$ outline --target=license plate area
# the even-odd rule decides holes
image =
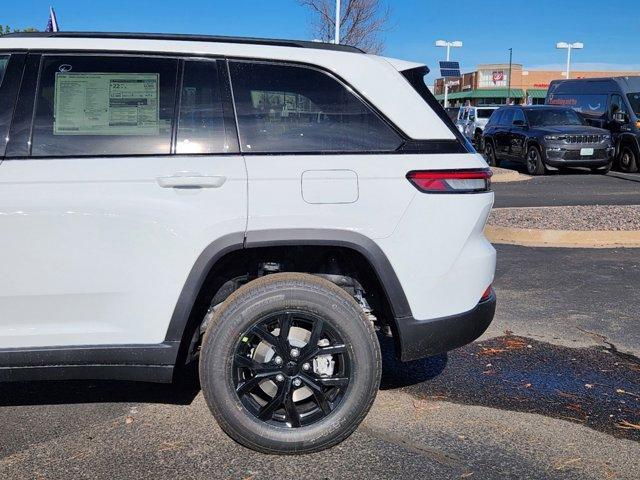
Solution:
[[[594,149],[592,148],[581,148],[580,153],[581,156],[593,156],[594,154]]]

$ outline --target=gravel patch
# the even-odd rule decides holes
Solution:
[[[629,206],[596,205],[590,206],[535,207],[531,208],[502,208],[494,209],[489,217],[488,224],[492,226],[528,229],[594,231],[598,230],[619,231],[631,231],[640,230],[640,205]]]

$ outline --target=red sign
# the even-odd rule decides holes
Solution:
[[[502,71],[493,71],[492,76],[493,83],[495,84],[498,82],[502,82],[504,79],[504,72]]]

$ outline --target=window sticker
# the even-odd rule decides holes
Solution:
[[[159,73],[84,73],[56,72],[54,102],[54,135],[159,135]]]

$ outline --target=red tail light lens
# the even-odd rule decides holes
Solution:
[[[480,302],[483,302],[489,299],[491,296],[493,292],[492,286],[490,285],[485,291],[482,296],[480,300]]]
[[[490,181],[492,174],[490,169],[460,169],[458,170],[444,170],[412,171],[407,174],[407,179],[420,191],[426,193],[473,193],[486,192],[490,191]]]

